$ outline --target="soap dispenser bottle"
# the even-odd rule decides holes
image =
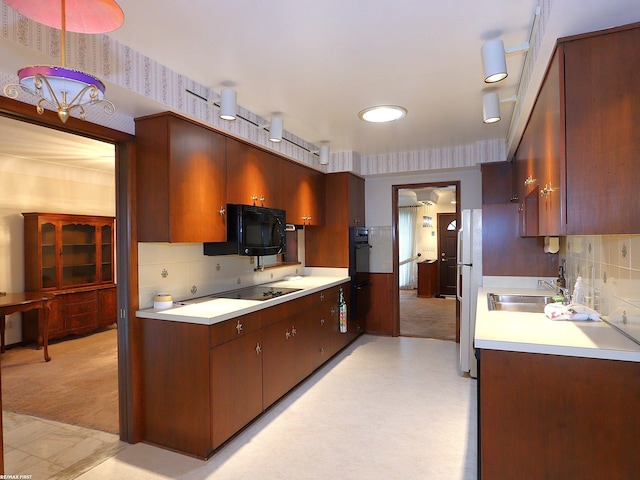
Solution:
[[[572,302],[575,304],[585,305],[586,295],[582,277],[578,275],[574,288],[572,298]]]

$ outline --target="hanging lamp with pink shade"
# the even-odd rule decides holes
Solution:
[[[37,113],[42,114],[46,105],[54,109],[63,123],[67,121],[72,111],[77,110],[84,121],[86,107],[101,105],[107,114],[115,113],[115,107],[112,102],[104,99],[105,86],[101,80],[94,76],[82,71],[66,67],[66,40],[65,35],[67,31],[89,34],[105,33],[119,28],[124,21],[124,14],[118,4],[113,0],[5,0],[5,3],[22,15],[45,25],[61,30],[61,66],[41,65],[33,65],[22,68],[18,71],[19,82],[5,85],[4,94],[11,98],[17,98],[21,91],[34,96],[37,100]]]

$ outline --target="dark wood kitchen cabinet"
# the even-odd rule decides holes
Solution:
[[[136,181],[138,240],[145,242],[217,242],[226,240],[226,220],[224,214],[227,198],[226,136],[202,125],[170,112],[136,118]]]
[[[235,139],[227,138],[227,203],[238,204],[255,205],[283,209],[284,205],[283,201],[282,180],[284,160],[273,154],[259,148]]]
[[[349,227],[365,227],[365,179],[349,172],[340,172],[325,175],[325,225],[311,228],[305,230],[305,245],[306,265],[311,266],[349,268],[350,261],[349,240]]]
[[[286,213],[287,222],[296,225],[323,225],[325,214],[325,194],[324,173],[302,165],[287,161],[284,165],[284,173],[282,179],[283,202]]]
[[[201,458],[208,458],[225,442],[347,344],[360,333],[354,329],[351,335],[339,334],[337,317],[330,312],[337,311],[339,285],[245,315],[211,325],[205,325],[140,318],[143,338],[143,354],[142,395],[144,404],[143,441]],[[326,330],[320,330],[319,315],[324,312]],[[346,291],[349,283],[340,286]]]
[[[579,479],[602,480],[635,478],[640,470],[640,458],[636,439],[640,438],[640,418],[635,407],[640,403],[640,364],[633,362],[482,349],[479,354],[478,394],[479,476],[482,480],[526,478],[539,479]]]
[[[624,234],[640,233],[636,212],[640,209],[640,198],[636,193],[640,172],[636,167],[640,143],[636,127],[640,119],[640,85],[635,79],[640,76],[640,23],[607,30],[560,39],[516,154],[518,182],[523,184],[519,194],[522,236]]]
[[[73,334],[83,334],[117,322],[116,289],[114,278],[114,217],[44,213],[24,213],[25,291],[53,293],[54,299],[49,317],[49,339],[60,338]],[[22,339],[24,343],[36,342],[40,347],[43,343],[43,324],[37,312],[24,312],[22,326]]]

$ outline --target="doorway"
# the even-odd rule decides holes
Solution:
[[[112,163],[115,156],[115,197],[117,222],[116,223],[116,268],[118,273],[117,298],[118,320],[117,352],[118,403],[120,440],[132,442],[136,440],[137,431],[133,422],[132,410],[135,405],[132,401],[132,396],[136,393],[132,387],[134,375],[130,352],[132,343],[138,338],[132,335],[129,312],[135,312],[138,304],[136,284],[134,292],[130,291],[131,281],[129,272],[137,265],[136,251],[131,249],[132,242],[136,241],[136,237],[131,235],[132,215],[131,201],[133,189],[130,169],[135,167],[133,136],[113,129],[72,118],[65,124],[61,124],[55,112],[45,111],[41,116],[36,113],[34,107],[5,97],[0,97],[0,117],[20,121],[20,123],[38,125],[52,132],[57,131],[75,134],[80,139],[92,139],[111,144],[114,148],[111,158]],[[18,255],[18,260],[12,261],[12,266],[16,261],[22,263],[22,255]],[[47,195],[46,191],[39,191],[39,195]],[[50,146],[45,143],[45,150]]]
[[[457,314],[459,310],[456,297],[456,258],[457,226],[459,214],[460,181],[402,185],[393,185],[394,270],[396,281],[394,285],[397,310],[393,334],[456,341],[459,336]]]

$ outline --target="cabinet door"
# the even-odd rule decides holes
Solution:
[[[576,235],[615,234],[631,234],[640,233],[638,214],[640,210],[638,155],[640,144],[638,129],[640,119],[640,28],[635,27],[563,43],[565,55],[566,127],[567,188],[567,234]]]
[[[256,205],[274,208],[283,208],[281,186],[282,188],[282,176],[283,160],[267,152],[239,141],[228,138],[227,143],[227,203]]]
[[[226,140],[224,136],[205,127],[170,113],[136,119],[136,177],[138,240],[158,242],[202,242],[226,240],[226,219],[219,212],[226,203]]]
[[[170,242],[191,242],[222,241],[226,240],[226,223],[224,217],[218,211],[226,205],[226,171],[225,136],[178,118],[170,118],[170,191],[163,194],[169,194],[171,207],[170,218]]]
[[[262,412],[262,357],[261,332],[257,331],[213,348],[210,353],[212,428],[213,449],[217,448],[224,442]]]
[[[62,223],[61,228],[62,241],[61,246],[62,287],[93,284],[97,283],[98,278],[97,251],[97,225],[88,223]]]
[[[36,285],[27,285],[27,290],[42,290],[56,288],[60,287],[59,255],[60,247],[57,232],[59,228],[59,222],[45,221],[39,222],[40,234],[39,233],[40,242],[41,265],[40,270],[40,283]],[[34,251],[29,253],[25,263],[37,262],[37,256],[33,255]]]
[[[100,233],[100,260],[101,264],[100,271],[100,279],[101,283],[114,283],[114,232],[113,223],[106,225],[102,225],[99,227]]]
[[[348,174],[348,193],[349,215],[349,226],[365,226],[365,180],[352,174]]]
[[[98,327],[105,327],[114,324],[117,320],[117,301],[116,288],[98,289]]]
[[[284,206],[287,216],[287,222],[298,225],[324,225],[324,207],[325,197],[323,173],[292,162],[284,162],[283,181],[282,191],[284,195]]]
[[[263,341],[263,409],[267,408],[292,388],[297,382],[297,370],[295,350],[295,336],[293,336],[289,319],[284,319],[264,328],[262,337]]]

